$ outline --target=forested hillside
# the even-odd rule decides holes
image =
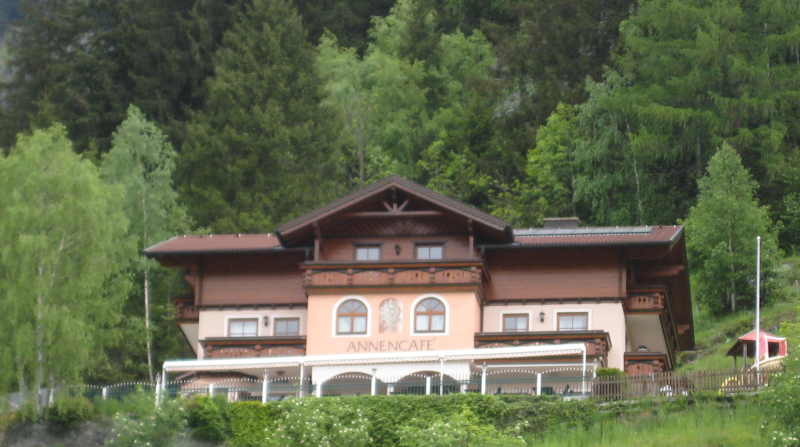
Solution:
[[[179,293],[182,281],[136,255],[142,249],[172,235],[187,232],[269,232],[283,222],[387,174],[399,174],[521,226],[538,226],[544,217],[577,215],[586,225],[687,225],[694,295],[710,314],[724,314],[752,304],[754,239],[759,233],[765,242],[765,299],[780,299],[785,280],[780,265],[800,247],[800,6],[789,0],[281,0],[0,0],[0,173],[29,172],[31,178],[1,177],[0,304],[15,311],[0,316],[0,339],[15,341],[0,348],[1,384],[16,388],[81,377],[104,381],[150,376],[160,361],[186,355],[184,342],[171,320],[169,296]],[[61,361],[47,322],[79,297],[98,299],[97,289],[106,293],[104,318],[82,320],[86,330],[73,342],[82,366],[63,378],[52,377]],[[37,229],[7,220],[11,209],[32,222],[53,210],[21,199],[32,183],[53,203],[89,197],[107,219],[99,229],[52,213],[52,225]],[[115,247],[111,260],[77,290],[45,278],[62,263],[81,273],[94,261],[78,257],[81,237],[88,230],[104,236],[93,243]],[[48,182],[48,157],[59,157],[87,187],[70,192]],[[20,235],[49,233],[35,245]],[[36,280],[37,287],[24,286],[22,271]],[[34,246],[51,255],[26,258]],[[40,355],[19,356],[23,347]]]

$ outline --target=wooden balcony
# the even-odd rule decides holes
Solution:
[[[199,323],[199,310],[195,307],[194,300],[194,296],[190,294],[181,295],[175,296],[172,300],[175,306],[176,315],[175,317],[177,324],[186,323]]]
[[[662,313],[665,309],[665,293],[658,291],[652,292],[630,292],[623,302],[623,308],[626,313]]]
[[[587,356],[605,357],[611,347],[611,342],[609,333],[599,330],[591,330],[587,331],[558,331],[524,332],[475,333],[475,348],[505,347],[531,345],[573,343],[585,343],[587,347]]]
[[[304,288],[353,288],[376,287],[406,287],[435,285],[440,286],[481,286],[489,281],[481,261],[470,260],[461,262],[455,261],[410,261],[398,263],[307,263],[300,266],[304,271]]]
[[[245,358],[291,356],[301,356],[306,354],[306,336],[275,336],[273,337],[221,337],[209,338],[200,341],[204,351],[204,358]]]
[[[651,352],[647,351],[643,352],[638,351],[636,352],[626,352],[624,355],[625,372],[629,375],[637,375],[663,372],[668,370],[668,361],[667,354],[658,352]]]

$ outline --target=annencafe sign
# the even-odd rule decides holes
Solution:
[[[426,351],[433,350],[431,345],[435,339],[409,341],[407,340],[397,341],[376,341],[350,342],[346,352],[384,352],[407,351]]]

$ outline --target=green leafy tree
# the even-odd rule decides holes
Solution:
[[[542,224],[542,219],[548,217],[578,216],[578,208],[575,196],[575,184],[578,173],[575,161],[577,116],[576,108],[567,104],[559,104],[545,125],[538,129],[535,147],[528,152],[525,176],[516,182],[513,189],[508,193],[510,199],[508,204],[500,209],[494,213],[520,225]]]
[[[306,41],[299,17],[293,7],[284,0],[256,0],[241,16],[234,28],[225,35],[222,47],[217,54],[215,75],[208,82],[208,98],[204,109],[192,117],[179,166],[181,192],[198,223],[212,227],[216,231],[239,232],[253,231],[262,232],[332,198],[339,190],[333,181],[331,120],[319,106],[318,81],[313,69],[314,50]]]
[[[391,172],[421,181],[440,191],[471,202],[474,197],[484,194],[488,176],[482,168],[491,158],[481,159],[486,150],[482,133],[490,132],[493,100],[490,96],[491,75],[496,63],[489,44],[480,32],[468,36],[459,31],[443,32],[439,15],[431,3],[400,0],[386,18],[374,18],[370,45],[363,58],[353,49],[342,48],[332,35],[324,36],[318,49],[317,70],[324,81],[325,97],[323,104],[335,113],[341,124],[342,165],[349,178],[361,184]]]
[[[754,196],[757,185],[742,165],[740,156],[728,145],[724,145],[709,162],[707,176],[699,181],[700,192],[697,205],[693,208],[685,221],[689,259],[693,269],[692,281],[693,291],[699,302],[716,315],[736,311],[737,305],[753,303],[756,253],[756,236],[762,236],[762,269],[765,279],[765,288],[768,293],[771,289],[770,281],[780,260],[775,231],[766,208],[760,206]],[[770,295],[766,293],[764,298],[769,299]]]
[[[115,132],[111,151],[104,157],[101,170],[104,181],[119,186],[123,193],[121,203],[130,222],[129,233],[131,238],[137,241],[138,252],[156,243],[167,239],[189,228],[187,214],[177,202],[177,195],[172,186],[172,177],[175,167],[176,153],[161,131],[152,123],[148,122],[140,110],[134,106],[129,106],[128,117]],[[154,271],[160,270],[154,262],[140,255],[133,268],[141,279],[144,308],[145,341],[148,376],[153,382],[153,338],[151,308],[153,290],[151,277]]]
[[[75,154],[62,126],[54,126],[46,130],[36,130],[29,136],[20,136],[15,147],[7,157],[0,158],[0,230],[0,332],[9,362],[0,363],[0,369],[12,372],[19,390],[36,405],[38,393],[46,381],[51,386],[75,382],[104,360],[104,348],[115,341],[116,327],[121,318],[121,305],[128,288],[127,277],[120,272],[132,250],[125,237],[127,222],[116,198],[117,190],[102,182],[97,168],[90,162]]]

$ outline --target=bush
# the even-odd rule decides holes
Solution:
[[[417,419],[412,420],[408,426],[402,427],[398,430],[399,446],[404,447],[448,447],[456,445],[490,447],[525,447],[525,442],[516,436],[501,433],[494,426],[481,422],[475,414],[468,407],[464,406],[461,413],[453,416],[446,420],[424,421]]]
[[[272,426],[277,415],[277,406],[274,404],[263,405],[258,402],[250,401],[248,402],[238,402],[231,405],[230,414],[230,425],[229,427],[230,437],[228,445],[231,447],[257,447],[265,445],[267,441],[267,430]]]
[[[800,396],[800,352],[792,351],[784,361],[784,371],[775,374],[769,386],[763,394],[762,401],[766,410],[768,426],[772,432],[767,437],[770,441],[772,446],[800,446]],[[795,323],[784,323],[781,328],[781,332],[789,339],[789,346],[797,346],[800,339],[800,316]],[[800,307],[797,312],[800,315]]]
[[[81,396],[77,397],[63,397],[57,398],[51,406],[46,408],[44,413],[46,422],[71,426],[76,425],[93,418],[96,415],[94,406],[87,398]]]
[[[173,401],[167,400],[150,415],[140,419],[134,418],[122,413],[118,413],[114,421],[114,427],[106,446],[121,447],[147,446],[152,447],[171,447],[181,445],[186,427],[186,412],[182,401]]]
[[[194,429],[192,434],[195,439],[209,441],[217,443],[221,442],[229,438],[230,432],[231,404],[222,396],[212,397],[202,396],[198,396],[191,399],[186,403],[186,407],[189,427]]]
[[[626,376],[625,372],[617,368],[598,368],[596,371],[596,377],[613,377]]]
[[[268,446],[306,445],[324,447],[351,446],[363,446],[376,444],[370,436],[369,429],[369,421],[361,407],[354,405],[345,398],[332,397],[317,399],[294,399],[278,403],[280,415],[276,421],[276,429],[266,442]]]

